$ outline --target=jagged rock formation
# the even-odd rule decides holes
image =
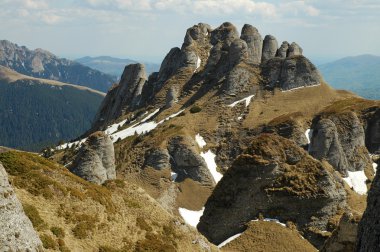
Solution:
[[[258,218],[260,213],[267,218],[276,218],[282,222],[291,221],[295,223],[299,229],[304,232],[304,237],[317,247],[321,247],[324,241],[317,235],[318,231],[326,230],[329,219],[337,214],[338,210],[345,206],[345,191],[340,181],[330,173],[331,169],[328,165],[315,160],[293,142],[273,134],[263,134],[254,139],[244,154],[238,157],[219,183],[206,203],[204,213],[198,225],[198,230],[214,243],[218,244],[231,236],[244,230],[248,221]]]
[[[21,47],[6,40],[0,40],[0,65],[7,67],[23,74],[39,78],[57,80],[62,82],[75,84],[92,88],[101,91],[106,92],[113,83],[113,77],[70,60],[59,58],[50,52],[40,49],[30,50],[24,46]]]
[[[154,168],[157,170],[162,170],[166,168],[170,168],[172,172],[177,173],[176,181],[180,182],[188,178],[198,182],[206,186],[214,186],[215,184],[214,178],[210,172],[204,159],[200,156],[195,144],[194,140],[189,137],[182,136],[178,136],[170,139],[168,143],[167,149],[160,149],[154,148],[146,152],[144,166],[149,166]]]
[[[309,151],[311,155],[320,160],[325,159],[337,170],[343,175],[347,175],[347,171],[360,171],[371,165],[371,161],[369,157],[368,152],[365,146],[365,134],[363,126],[355,112],[347,112],[345,113],[335,114],[324,116],[318,116],[314,119],[311,127],[312,133],[311,142],[309,147]]]
[[[334,231],[331,236],[326,242],[323,247],[320,251],[323,252],[351,252],[355,251],[356,238],[357,234],[358,224],[361,216],[355,215],[351,213],[345,213],[341,218],[338,227]]]
[[[287,41],[286,41],[282,42],[282,43],[280,47],[277,51],[276,56],[282,58],[282,59],[286,58],[288,54],[289,44]]]
[[[42,243],[36,232],[33,228],[32,224],[25,214],[22,206],[16,196],[14,191],[9,182],[7,173],[0,162],[0,251],[42,251]]]
[[[103,101],[99,109],[94,121],[93,128],[99,129],[103,129],[113,121],[126,113],[126,112],[131,111],[139,105],[141,100],[142,91],[147,79],[144,65],[140,64],[131,64],[126,67],[123,73],[119,84],[111,89]]]
[[[83,178],[88,181],[98,184],[103,184],[107,180],[114,179],[116,178],[114,150],[113,143],[110,137],[102,132],[96,132],[89,136],[86,142],[82,145],[76,158],[72,165],[70,170],[75,174]]]
[[[275,37],[271,35],[266,35],[263,42],[263,49],[261,62],[265,62],[275,57],[278,47],[278,43]]]
[[[262,51],[262,45],[263,41],[261,36],[257,29],[257,28],[254,27],[248,24],[245,24],[242,29],[241,36],[240,38],[246,42],[248,47],[248,62],[251,63],[255,64],[259,64],[261,63]]]
[[[380,196],[380,173],[378,172],[375,177],[373,181],[367,197],[367,207],[360,222],[358,227],[356,251],[360,252],[369,251],[378,251],[380,247],[380,225],[379,223],[380,209],[378,205]]]
[[[366,146],[367,148],[370,153],[375,153],[379,154],[380,152],[380,109],[378,108],[371,108],[366,111],[366,127],[365,132],[366,140],[365,138]]]

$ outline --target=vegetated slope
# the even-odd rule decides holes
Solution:
[[[53,54],[42,49],[29,50],[27,47],[14,44],[6,40],[0,40],[0,65],[4,66],[26,75],[41,78],[54,80],[89,87],[99,91],[106,92],[114,82],[114,78],[111,76],[78,63],[64,58],[59,58]]]
[[[52,81],[24,76],[4,67],[0,66],[0,144],[9,147],[33,151],[38,151],[47,146],[56,144],[60,140],[69,140],[79,136],[90,127],[94,116],[99,105],[104,97],[103,93],[84,87],[78,86]]]
[[[378,91],[380,86],[380,74],[378,69],[380,69],[380,57],[372,55],[359,55],[361,56],[348,57],[329,63],[319,66],[319,68],[327,82],[333,86],[334,88],[350,90],[358,94],[363,97],[370,99],[380,99],[380,96]]]
[[[75,60],[75,61],[80,63],[91,68],[98,70],[102,72],[116,77],[117,79],[121,75],[126,65],[137,63],[137,61],[129,59],[123,59],[107,56],[91,57],[87,56],[87,57],[80,58]],[[146,67],[146,70],[148,75],[159,70],[160,66],[159,64],[149,63],[144,63]]]
[[[323,249],[327,240],[332,247],[339,241],[352,248],[354,240],[341,240],[340,220],[344,214],[356,213],[360,216],[363,211],[368,187],[372,180],[374,173],[371,154],[380,153],[380,106],[379,102],[365,100],[348,91],[335,90],[324,82],[317,69],[302,53],[302,49],[298,44],[285,41],[279,46],[275,37],[268,35],[263,39],[257,29],[250,25],[244,25],[240,35],[233,24],[227,22],[214,29],[203,23],[188,28],[181,48],[172,48],[163,61],[159,72],[147,76],[144,65],[133,64],[126,67],[119,83],[110,90],[99,109],[94,123],[87,135],[100,130],[109,135],[114,143],[117,175],[143,188],[169,212],[179,215],[216,245],[238,233],[250,235],[250,222],[261,217],[279,220],[294,228],[294,244],[298,243],[300,234],[307,240],[302,246]],[[53,158],[64,164],[68,164],[80,154],[75,148],[68,148],[64,145],[58,148]],[[258,222],[263,234],[271,234],[271,226]],[[263,241],[257,240],[252,250],[260,250]],[[355,229],[350,229],[350,237],[355,236]],[[80,145],[79,140],[67,147]],[[233,247],[243,251],[243,247]]]
[[[137,186],[122,180],[111,180],[102,186],[90,183],[72,174],[63,166],[33,154],[22,152],[11,151],[0,154],[0,161],[3,165],[16,192],[17,197],[21,202],[26,213],[40,237],[46,251],[185,251],[216,251],[215,247],[193,229],[187,226],[177,217],[173,216],[167,212],[153,199]]]

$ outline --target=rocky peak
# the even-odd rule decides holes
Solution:
[[[251,25],[247,24],[245,24],[242,29],[241,36],[240,38],[246,42],[248,47],[248,62],[255,64],[259,64],[261,63],[262,51],[262,45],[263,41],[261,36],[257,29]]]
[[[263,46],[262,57],[261,62],[265,62],[270,59],[274,58],[278,49],[278,44],[277,40],[274,36],[270,35],[266,35],[263,42]]]
[[[290,46],[289,44],[288,50],[287,57],[298,56],[298,55],[302,55],[303,51],[302,49],[297,43],[293,42]]]
[[[103,184],[105,181],[116,178],[115,163],[115,157],[113,143],[110,137],[102,132],[98,131],[90,135],[86,141],[81,147],[77,156],[72,165],[70,169],[73,173],[79,176],[88,181],[98,184]]]
[[[276,57],[278,57],[283,59],[287,57],[289,47],[289,43],[287,41],[283,41],[279,49],[277,50]]]
[[[231,42],[240,37],[237,29],[232,23],[226,22],[220,26],[212,31],[211,34],[211,41],[210,39],[211,44],[215,46],[216,44],[220,43],[224,43],[228,45],[228,47],[231,43]]]
[[[31,222],[25,214],[23,209],[12,187],[9,182],[7,173],[0,162],[0,251],[42,251],[42,243],[35,230],[34,230]]]

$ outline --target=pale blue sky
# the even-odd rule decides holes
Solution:
[[[262,35],[273,34],[281,44],[282,40],[295,41],[303,47],[305,55],[315,60],[318,65],[320,59],[330,59],[367,53],[380,55],[380,0],[263,0],[259,1],[247,0],[0,0],[0,39],[7,39],[20,45],[25,45],[31,49],[38,48],[46,49],[58,55],[73,58],[84,56],[92,56],[107,55],[159,62],[172,47],[181,46],[187,28],[200,22],[204,22],[216,27],[225,21],[233,22],[240,30],[243,24],[248,23],[257,27]]]

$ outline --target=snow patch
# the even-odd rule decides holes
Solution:
[[[201,60],[199,56],[197,58],[196,68],[195,71],[201,66]]]
[[[282,90],[282,92],[288,92],[304,88],[314,87],[319,86],[322,84],[317,84],[315,85],[305,86],[297,87],[292,89],[286,90]]]
[[[78,145],[78,148],[88,139],[86,138],[73,142],[67,143],[65,143],[56,147],[56,150],[62,150],[67,148],[71,148],[74,145]]]
[[[372,163],[372,165],[375,175],[377,171],[377,168],[378,164],[376,163]]]
[[[194,211],[183,208],[179,208],[179,212],[182,217],[187,224],[196,228],[196,227],[199,222],[201,216],[203,215],[204,207],[202,209],[198,211]]]
[[[232,236],[224,241],[218,245],[218,248],[222,248],[224,246],[237,238],[242,235],[242,233],[238,233],[238,234]]]
[[[366,182],[367,178],[364,172],[365,171],[358,171],[352,172],[348,171],[348,177],[342,179],[353,189],[353,190],[359,194],[364,195],[367,193],[367,187]]]
[[[251,95],[247,97],[240,100],[236,101],[229,105],[227,106],[230,107],[234,107],[238,104],[244,101],[245,101],[245,106],[248,107],[251,101],[251,100],[254,96],[255,95]]]
[[[139,135],[144,133],[148,133],[154,129],[159,125],[175,117],[184,111],[185,110],[182,110],[178,112],[174,114],[173,114],[162,120],[157,123],[153,121],[149,122],[144,122],[153,116],[152,114],[146,117],[150,117],[147,119],[145,118],[141,121],[144,123],[140,124],[135,124],[128,128],[115,133],[111,135],[112,139],[113,143],[114,142],[118,141],[119,137],[122,140],[126,138],[135,134],[135,133]],[[156,109],[155,113],[159,112]]]
[[[178,175],[177,173],[173,172],[171,172],[171,177],[172,181],[176,182],[174,181],[177,179]]]
[[[268,218],[264,218],[263,221],[272,222],[273,222],[280,225],[284,227],[286,227],[286,224],[282,223],[277,219]],[[255,220],[251,220],[256,222],[260,220],[256,219]]]
[[[202,148],[207,144],[202,136],[200,136],[199,132],[195,137],[195,139],[199,147]]]
[[[312,135],[313,130],[309,129],[308,128],[305,132],[305,135],[307,139],[308,144],[310,144],[310,140]]]
[[[213,177],[216,183],[218,183],[223,176],[222,174],[217,171],[217,165],[215,161],[215,159],[216,155],[210,150],[206,151],[208,152],[201,152],[201,154],[200,154],[205,161],[209,170]]]

